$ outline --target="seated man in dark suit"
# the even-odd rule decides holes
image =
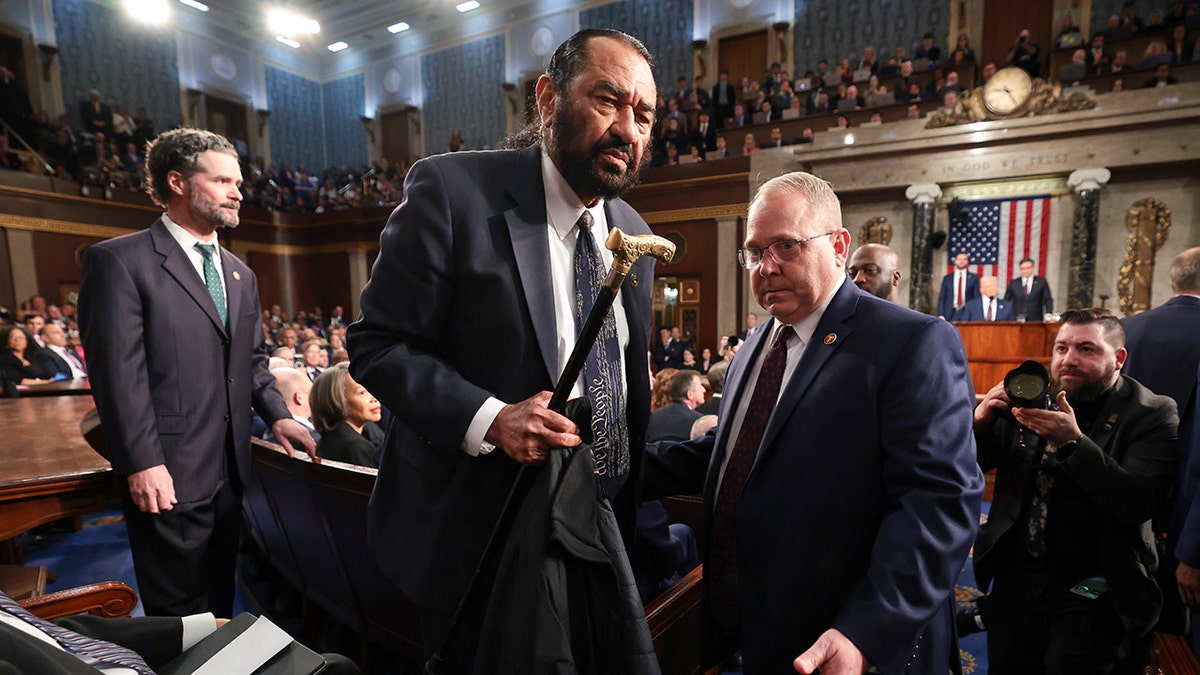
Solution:
[[[47,377],[62,379],[82,379],[87,377],[86,369],[82,361],[74,351],[67,346],[67,337],[65,332],[57,323],[47,323],[41,328],[40,335],[44,347],[36,352],[33,359],[35,363],[41,367]]]
[[[968,302],[956,320],[962,322],[997,321],[1013,321],[1013,314],[1010,304],[998,298],[998,279],[992,275],[984,278],[980,281],[980,296]]]
[[[1151,631],[1159,615],[1163,597],[1153,577],[1157,559],[1150,519],[1166,500],[1176,473],[1177,419],[1175,401],[1154,393],[1121,373],[1126,357],[1124,328],[1109,310],[1094,308],[1064,312],[1052,351],[1050,391],[1057,408],[1015,407],[1002,382],[993,387],[974,411],[974,430],[980,467],[985,471],[996,468],[995,493],[987,524],[982,525],[974,547],[975,572],[981,589],[992,591],[979,604],[979,618],[988,633],[989,674],[998,675],[1050,672],[1108,673],[1135,640]]]
[[[228,621],[205,614],[175,617],[108,618],[88,615],[70,616],[50,622],[33,615],[0,592],[0,673],[35,673],[39,675],[86,675],[90,673],[115,672],[153,675],[155,669],[161,668]],[[361,672],[352,662],[337,654],[323,654],[328,664],[320,672],[332,675],[351,675]],[[63,646],[64,642],[72,646],[72,652]]]
[[[292,417],[306,429],[315,442],[320,443],[321,435],[316,429],[312,420],[312,412],[310,402],[310,397],[313,383],[305,373],[298,369],[289,366],[272,369],[271,373],[275,378],[275,383]],[[264,425],[263,439],[270,442],[279,443],[270,429]]]
[[[720,361],[712,366],[707,373],[712,394],[710,398],[695,409],[696,412],[702,415],[716,415],[718,412],[724,386],[725,379],[729,364],[729,361]]]
[[[699,373],[695,370],[685,369],[674,374],[669,383],[669,391],[673,402],[651,413],[647,430],[647,442],[663,440],[688,440],[690,436],[691,424],[702,415],[695,409],[704,402],[705,390]]]
[[[1032,258],[1024,258],[1019,262],[1020,276],[1012,280],[1008,286],[1004,298],[1011,303],[1014,317],[1018,320],[1040,321],[1047,314],[1053,312],[1053,300],[1048,281],[1043,277],[1034,274],[1035,262]]]

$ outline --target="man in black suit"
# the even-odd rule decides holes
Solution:
[[[123,504],[138,585],[147,614],[177,616],[208,611],[227,617],[232,611],[234,571],[241,524],[241,489],[248,477],[251,406],[271,427],[277,438],[298,441],[312,454],[316,447],[306,430],[295,422],[274,386],[263,341],[258,289],[253,272],[235,256],[217,245],[216,229],[238,225],[241,175],[235,148],[224,138],[207,131],[185,128],[162,134],[147,148],[148,192],[166,212],[148,229],[93,245],[83,253],[79,305],[79,326],[88,359],[91,386],[116,475],[124,477]]]
[[[668,391],[672,399],[670,403],[651,413],[646,434],[647,442],[663,440],[689,440],[691,427],[695,420],[703,415],[695,410],[704,402],[705,390],[700,374],[696,370],[684,369],[674,374],[668,384]]]
[[[574,346],[578,326],[576,256],[611,265],[611,254],[602,243],[613,226],[635,235],[651,232],[641,217],[618,196],[634,184],[652,132],[656,91],[646,48],[633,37],[611,30],[583,30],[559,46],[535,88],[539,116],[530,131],[538,143],[520,150],[438,155],[415,163],[407,175],[404,200],[387,221],[371,279],[362,292],[361,318],[348,329],[352,376],[393,412],[368,520],[369,538],[384,571],[420,608],[425,649],[431,653],[440,645],[520,464],[541,465],[553,449],[580,445],[577,424],[547,408],[551,392]],[[607,442],[593,444],[599,473],[625,537],[632,531],[649,408],[648,339],[654,260],[644,257],[635,263],[615,302],[609,326],[591,351],[606,376],[576,383],[574,396],[607,396],[588,426]],[[454,672],[469,672],[483,621],[481,608],[467,615],[450,660]]]
[[[1041,321],[1045,314],[1053,313],[1053,298],[1048,282],[1044,277],[1034,274],[1035,262],[1032,258],[1024,258],[1019,262],[1020,276],[1012,280],[1006,290],[1004,299],[1011,303],[1013,316],[1018,320]]]
[[[101,96],[97,89],[90,89],[89,94],[89,99],[80,103],[79,110],[82,121],[82,130],[87,133],[93,135],[98,133],[111,134],[113,125],[113,115],[111,107],[100,100]]]
[[[723,128],[726,119],[732,116],[737,100],[737,95],[733,86],[728,80],[729,76],[728,71],[722,70],[719,74],[717,82],[712,89],[711,100],[715,120],[718,128]]]
[[[1041,672],[1107,672],[1128,650],[1132,641],[1150,631],[1159,615],[1163,597],[1153,577],[1157,559],[1150,519],[1166,498],[1176,472],[1177,417],[1175,404],[1120,373],[1126,358],[1125,333],[1118,319],[1104,308],[1064,311],[1055,341],[1050,369],[1051,389],[1057,408],[1013,407],[1002,382],[993,387],[975,410],[974,422],[980,468],[997,470],[992,508],[974,546],[975,571],[981,588],[992,590],[979,604],[979,616],[988,632],[989,673],[1001,675]]]
[[[893,302],[897,301],[901,273],[899,269],[898,256],[894,250],[882,244],[867,243],[861,246],[853,253],[847,264],[847,273],[851,281],[861,289],[877,297]]]
[[[1156,393],[1171,397],[1176,403],[1180,414],[1181,446],[1185,435],[1182,430],[1191,429],[1192,447],[1196,446],[1197,433],[1195,420],[1197,373],[1200,368],[1200,342],[1195,338],[1200,332],[1200,247],[1192,247],[1175,256],[1170,269],[1171,286],[1174,296],[1161,306],[1126,318],[1123,322],[1127,335],[1128,357],[1123,372]],[[1194,456],[1188,447],[1181,447],[1179,457],[1181,465],[1174,507],[1167,526],[1167,542],[1177,542],[1169,559],[1162,562],[1166,579],[1176,578],[1181,592],[1200,599],[1200,509],[1194,517],[1191,511],[1196,508],[1197,474],[1200,469],[1200,457]],[[1165,595],[1178,593],[1173,585],[1162,589]],[[1168,597],[1166,602],[1168,609],[1175,598]],[[1198,619],[1193,615],[1193,626]]]
[[[714,415],[718,414],[724,388],[725,377],[729,366],[729,361],[720,361],[710,367],[707,375],[711,392],[711,396],[695,409],[702,415]]]
[[[74,351],[67,343],[67,337],[65,332],[57,323],[48,323],[41,328],[40,336],[45,346],[36,353],[33,360],[40,366],[47,377],[54,378],[60,375],[66,379],[82,379],[87,377],[87,371],[82,361]]]
[[[691,145],[700,149],[700,153],[703,158],[708,151],[716,149],[717,129],[716,125],[711,122],[710,116],[708,111],[702,109],[699,114],[697,126],[691,131],[689,141]]]

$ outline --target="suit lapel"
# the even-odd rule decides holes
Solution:
[[[222,248],[218,248],[222,257],[222,264],[227,302],[228,330],[231,335],[234,331],[236,319],[240,316],[242,301],[242,292],[244,288],[243,276],[238,268],[240,264],[240,260],[230,252]]]
[[[1106,446],[1110,438],[1119,426],[1122,411],[1128,408],[1128,400],[1131,394],[1131,389],[1124,380],[1124,376],[1119,376],[1113,390],[1096,418],[1085,432],[1094,443],[1107,453]],[[1113,456],[1115,460],[1121,461],[1121,456]]]
[[[540,147],[532,146],[519,153],[517,179],[511,185],[510,191],[517,205],[503,213],[512,243],[514,256],[528,308],[532,319],[533,328],[543,359],[549,382],[556,382],[557,373],[557,340],[552,282],[549,260],[548,230],[545,196],[540,167]]]
[[[213,301],[208,290],[178,243],[167,230],[161,219],[153,224],[150,231],[155,251],[163,257],[162,268],[178,283],[205,313],[218,331],[225,335],[226,330],[220,319]]]
[[[773,321],[767,326],[752,332],[732,360],[727,376],[724,398],[729,397],[725,407],[724,423],[719,425],[709,468],[706,476],[704,494],[715,498],[716,482],[725,458],[732,449],[732,444],[729,437],[731,422],[743,397],[751,395],[755,382],[748,380],[753,370],[752,365],[757,362],[765,340],[764,336],[773,335],[777,324]],[[705,506],[711,514],[712,500],[706,499]]]

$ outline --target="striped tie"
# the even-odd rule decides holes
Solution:
[[[129,668],[142,675],[154,675],[154,672],[136,652],[120,645],[86,636],[38,617],[4,594],[0,592],[0,609],[26,622],[51,637],[67,652],[103,663]]]
[[[205,285],[214,302],[223,326],[228,326],[226,297],[222,281],[213,261],[216,245],[198,243],[194,247],[201,252],[204,259],[203,268]]]

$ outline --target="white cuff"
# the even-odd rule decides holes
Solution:
[[[485,455],[494,450],[495,446],[485,441],[484,438],[501,409],[507,404],[493,397],[489,397],[480,407],[470,423],[462,444],[462,450],[471,456]]]
[[[181,617],[182,627],[182,639],[181,652],[188,650],[216,630],[216,621],[212,613],[204,613]]]

